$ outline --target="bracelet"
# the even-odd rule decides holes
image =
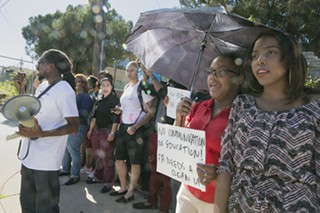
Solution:
[[[115,135],[115,132],[113,131],[110,132],[111,135]]]

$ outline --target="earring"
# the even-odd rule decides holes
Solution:
[[[251,90],[255,92],[261,92],[261,90],[253,88],[250,81],[248,81],[248,85]]]
[[[288,78],[289,87],[290,87],[292,82],[290,81],[292,80],[291,73],[292,73],[290,68]]]

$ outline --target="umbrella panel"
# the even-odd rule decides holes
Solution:
[[[146,67],[148,69],[184,85],[190,88],[192,85],[196,89],[207,89],[205,69],[209,68],[211,61],[217,56],[223,53],[239,50],[245,50],[259,33],[267,27],[255,23],[241,17],[217,12],[209,9],[205,10],[194,9],[172,10],[167,9],[142,13],[127,41],[127,45],[130,51],[137,56]],[[203,41],[210,28],[205,47],[202,50]],[[202,53],[200,61],[197,63],[200,52]]]

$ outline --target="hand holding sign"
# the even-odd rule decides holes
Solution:
[[[174,88],[172,87],[168,87],[168,92],[169,102],[167,106],[167,116],[168,116],[175,119],[176,117],[176,111],[178,103],[181,101],[181,98],[186,97],[190,97],[190,93],[192,92],[186,90]]]
[[[202,190],[205,190],[205,186],[201,184],[200,180],[197,173],[197,163],[205,164],[205,146],[206,148],[205,132],[204,131],[185,128],[174,126],[158,123],[158,139],[157,162],[157,171],[179,181]],[[211,170],[210,175],[211,177]]]
[[[187,116],[191,110],[192,105],[191,104],[191,100],[189,98],[185,97],[181,99],[177,106],[176,111],[176,116]]]
[[[216,179],[217,173],[216,175],[217,166],[213,164],[204,164],[198,163],[197,166],[197,173],[201,184],[205,185],[205,186],[209,184],[212,181]]]

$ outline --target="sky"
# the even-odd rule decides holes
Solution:
[[[83,5],[88,3],[88,0],[0,0],[0,30],[1,28],[0,37],[0,66],[20,66],[20,62],[21,61],[3,58],[7,57],[28,61],[23,63],[22,67],[27,68],[34,68],[36,62],[28,63],[33,61],[31,58],[25,54],[25,40],[22,36],[22,27],[29,25],[29,18],[33,16],[50,14],[58,10],[64,12],[68,5]],[[109,0],[112,9],[116,10],[118,14],[122,16],[126,20],[130,20],[135,24],[141,12],[163,8],[180,7],[179,0]]]

